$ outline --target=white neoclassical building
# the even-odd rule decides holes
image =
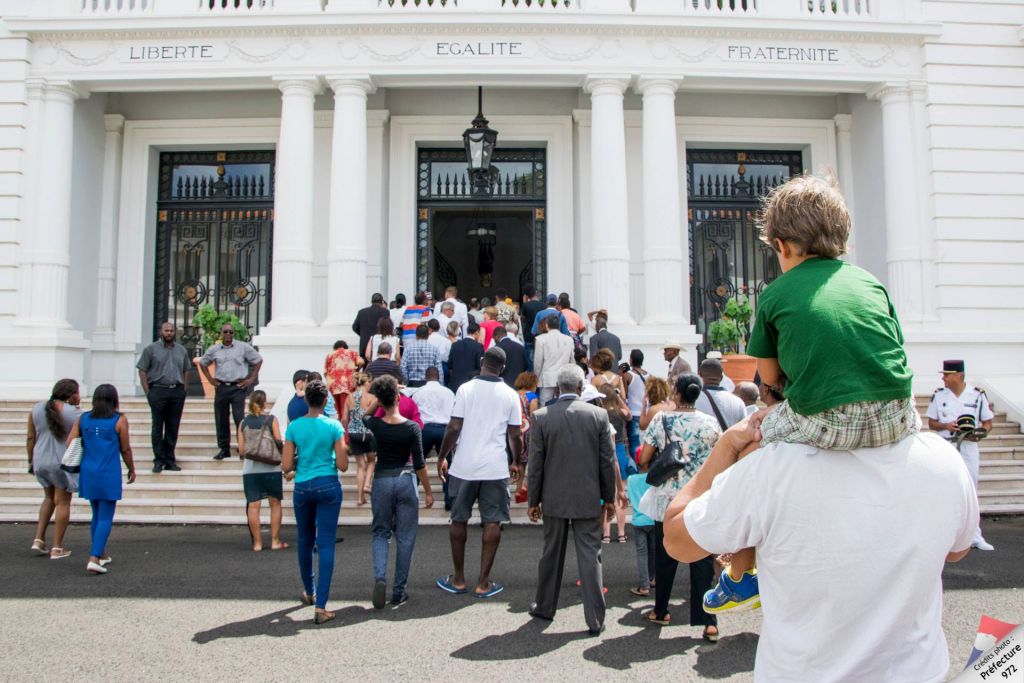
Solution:
[[[376,290],[388,296],[457,284],[463,297],[492,295],[501,286],[517,297],[525,286],[570,294],[580,311],[605,306],[626,348],[643,347],[657,370],[663,340],[687,342],[693,359],[719,303],[740,290],[755,295],[778,272],[771,252],[757,242],[754,221],[758,197],[794,173],[835,169],[855,216],[850,258],[887,283],[902,319],[920,389],[936,385],[933,373],[943,357],[965,357],[971,374],[1009,397],[1024,354],[1024,3],[1007,1],[851,0],[5,0],[0,30],[0,397],[41,396],[60,375],[115,383],[124,391],[135,391],[134,361],[161,321],[173,320],[190,346],[195,344],[194,314],[204,304],[235,312],[250,329],[265,359],[263,383],[280,383],[298,366],[316,366],[336,338],[352,339],[351,320]],[[483,112],[498,133],[489,188],[475,194],[460,137],[478,111],[478,86],[483,88]]]

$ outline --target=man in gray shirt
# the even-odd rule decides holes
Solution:
[[[231,437],[228,421],[229,409],[233,414],[235,430],[245,415],[245,399],[248,391],[254,384],[263,360],[259,353],[247,343],[234,340],[234,327],[227,323],[222,326],[221,333],[222,343],[213,345],[200,360],[199,369],[211,384],[215,385],[214,412],[219,452],[214,457],[217,461],[229,457]],[[212,378],[207,367],[211,364],[215,364],[215,373]]]
[[[164,470],[181,471],[175,460],[175,447],[188,388],[190,363],[189,355],[185,347],[175,341],[176,329],[172,323],[164,322],[160,329],[160,338],[145,348],[136,366],[139,372],[140,383],[151,408],[152,425],[151,438],[154,457],[153,473],[158,473]]]

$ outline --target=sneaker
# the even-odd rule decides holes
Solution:
[[[703,600],[703,608],[705,612],[714,614],[729,611],[745,611],[759,608],[761,607],[756,569],[745,572],[739,581],[735,581],[730,578],[727,571],[723,571],[716,587],[705,593]]]
[[[386,594],[386,582],[379,580],[374,583],[372,598],[372,604],[375,609],[381,609],[385,606]]]
[[[995,547],[983,539],[980,540],[973,543],[971,547],[979,550],[986,551],[993,551]]]
[[[168,471],[181,471],[181,467],[175,463],[164,464],[163,468]]]
[[[398,607],[406,603],[409,599],[407,592],[400,595],[396,595],[392,596],[391,603],[392,607]]]

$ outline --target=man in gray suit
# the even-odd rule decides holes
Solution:
[[[544,547],[538,568],[538,584],[535,604],[531,607],[530,616],[551,621],[556,611],[563,573],[568,530],[572,526],[581,581],[585,618],[590,635],[597,636],[603,631],[606,606],[604,597],[600,554],[601,548],[602,516],[614,512],[614,501],[617,494],[617,469],[610,426],[606,411],[578,399],[583,387],[584,374],[576,364],[561,368],[557,376],[558,399],[555,403],[536,412],[532,419],[528,465],[529,517],[534,522],[544,520]]]

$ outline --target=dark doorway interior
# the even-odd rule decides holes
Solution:
[[[520,281],[530,281],[533,245],[533,208],[505,207],[438,209],[433,212],[432,228],[434,264],[432,290],[439,295],[449,283],[458,286],[460,297],[464,300],[474,297],[493,297],[496,288],[504,288],[513,296],[519,295]]]

